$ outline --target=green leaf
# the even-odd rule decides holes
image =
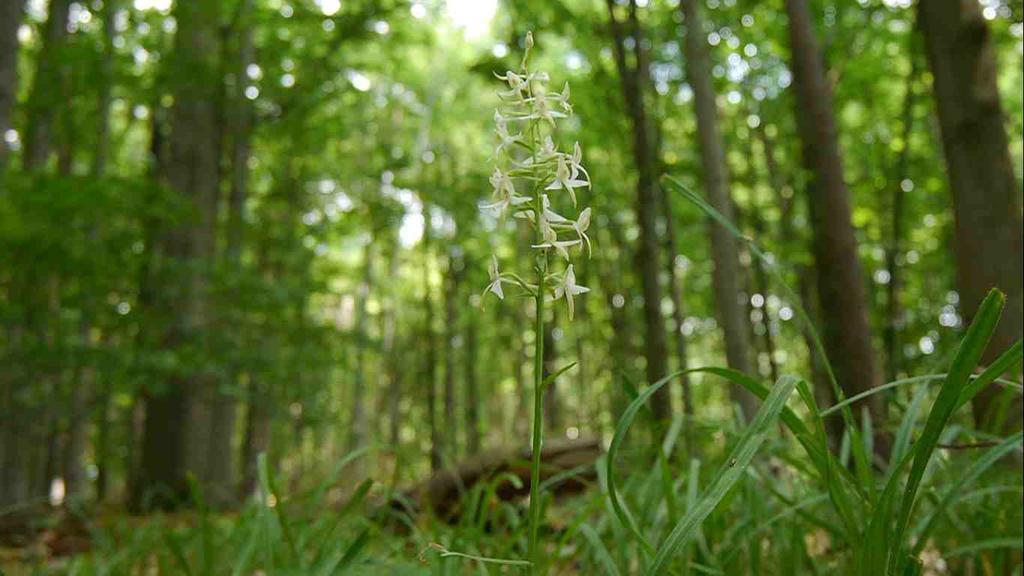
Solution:
[[[610,553],[595,530],[589,525],[585,523],[579,527],[579,532],[583,535],[592,549],[598,564],[607,576],[619,576],[620,573]]]
[[[1024,437],[1024,432],[1018,432],[987,451],[984,456],[974,462],[965,470],[957,474],[953,483],[945,487],[934,508],[914,533],[912,538],[916,543],[911,552],[911,556],[916,557],[922,550],[931,532],[945,514],[964,493],[964,487],[978,479],[981,475],[1006,456],[1018,448]]]
[[[687,544],[704,521],[713,511],[743,474],[778,419],[781,412],[799,380],[785,375],[775,385],[752,421],[747,427],[725,463],[702,496],[675,527],[659,548],[652,564],[647,571],[647,575],[658,575],[667,572],[670,563],[680,549]]]
[[[546,377],[542,381],[541,388],[544,389],[553,382],[560,376],[577,365],[577,362],[574,361],[564,366]]]
[[[817,354],[821,360],[835,396],[841,402],[846,397],[839,384],[821,339],[810,317],[801,305],[802,298],[791,289],[780,272],[774,259],[768,257],[751,238],[745,235],[731,222],[706,202],[703,198],[680,181],[668,175],[664,175],[662,180],[747,246],[751,254],[763,263],[765,268],[789,300],[797,313],[796,317],[810,336],[813,343],[813,353]],[[872,477],[871,460],[866,452],[852,413],[844,404],[841,409],[841,413],[846,431],[850,435],[859,486],[866,487],[869,499],[873,501],[874,483]],[[848,504],[838,501],[836,506],[842,506],[840,512],[848,526],[848,531],[852,526],[852,521],[848,516],[850,512]],[[831,471],[827,477],[831,479]]]
[[[903,545],[903,538],[908,525],[922,477],[938,442],[940,435],[957,407],[974,368],[978,364],[998,321],[1005,298],[999,291],[993,289],[982,303],[972,323],[962,341],[948,371],[947,376],[929,413],[923,432],[914,446],[892,471],[872,516],[865,539],[861,572],[876,574],[895,573]],[[889,527],[901,476],[900,472],[912,459],[912,464],[894,527],[890,533]]]

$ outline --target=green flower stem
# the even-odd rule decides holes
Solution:
[[[541,521],[541,500],[540,477],[543,428],[543,366],[544,344],[544,309],[547,278],[547,249],[541,249],[536,261],[537,285],[535,296],[536,307],[534,354],[534,368],[531,475],[530,490],[528,557],[530,564],[529,573],[533,576],[541,574],[539,549],[539,532]],[[543,194],[540,183],[535,181],[533,188],[535,223],[539,226],[543,216]],[[539,124],[534,120],[530,125],[531,140],[535,145],[533,149],[533,166],[537,163],[536,145],[540,142]],[[526,63],[529,51],[524,59],[524,72],[527,76]],[[527,90],[532,98],[532,82]]]
[[[543,377],[544,331],[544,293],[545,289],[547,256],[545,251],[539,256],[537,261],[539,283],[535,298],[536,302],[533,405],[531,475],[530,492],[528,557],[531,564],[530,574],[534,575],[539,574],[539,553],[538,549],[539,529],[541,521],[541,501],[540,478],[543,424],[543,392],[542,387]]]

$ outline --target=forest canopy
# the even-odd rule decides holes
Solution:
[[[1012,0],[0,0],[0,574],[270,573],[791,574],[1019,574],[1024,564],[1021,377],[1024,137],[1024,7]]]

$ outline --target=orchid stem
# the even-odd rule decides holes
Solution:
[[[534,347],[534,369],[531,471],[529,517],[528,558],[530,565],[529,572],[531,576],[536,576],[544,573],[540,567],[539,540],[539,532],[542,514],[540,481],[543,426],[543,396],[544,314],[545,293],[547,280],[547,250],[542,248],[537,257],[536,269],[538,281],[535,297],[536,308]],[[544,208],[543,195],[540,184],[534,183],[534,200],[535,222],[541,222]],[[533,121],[530,127],[533,142],[539,142],[539,132],[537,122]],[[528,49],[524,62],[524,73],[529,74],[525,69],[529,53]],[[533,162],[536,166],[537,157],[535,149],[533,155]],[[532,82],[527,88],[532,98]]]

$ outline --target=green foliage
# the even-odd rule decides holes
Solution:
[[[811,2],[836,103],[836,113],[872,327],[892,374],[883,386],[845,399],[824,356],[805,290],[814,273],[804,175],[793,110],[786,20],[778,2],[704,1],[718,112],[738,219],[728,223],[702,200],[699,141],[681,46],[686,31],[676,2],[638,2],[636,14],[650,79],[645,100],[663,183],[677,239],[655,257],[670,261],[682,287],[680,302],[664,302],[682,311],[685,357],[671,359],[673,376],[645,383],[642,301],[637,270],[636,175],[604,1],[504,0],[480,37],[455,22],[487,1],[373,0],[326,0],[226,0],[218,4],[216,83],[172,66],[184,35],[172,2],[74,2],[57,75],[41,70],[48,2],[28,2],[18,56],[19,81],[0,181],[0,569],[13,574],[522,574],[531,539],[526,502],[508,495],[535,488],[535,546],[550,574],[933,574],[944,561],[948,573],[1018,573],[1021,565],[1021,433],[1003,426],[1019,408],[1022,343],[984,356],[1002,299],[994,293],[977,312],[957,293],[956,224],[936,129],[927,59],[916,39],[915,9],[898,2]],[[528,277],[535,260],[507,221],[478,215],[493,165],[494,74],[517,69],[526,30],[536,33],[535,64],[571,86],[575,115],[557,129],[562,144],[579,140],[593,183],[593,257],[575,263],[579,283],[593,288],[576,301],[576,319],[534,313],[544,300],[504,308],[480,301],[491,253],[507,271]],[[198,374],[208,394],[227,397],[235,410],[229,455],[236,477],[223,508],[199,469],[176,501],[190,510],[127,517],[123,507],[139,477],[144,407]],[[432,516],[405,490],[429,478],[433,425],[443,440],[442,464],[456,464],[529,443],[532,372],[547,371],[543,436],[597,438],[608,455],[528,486],[509,470],[464,488],[453,524]],[[209,253],[175,258],[204,209],[171,177],[188,167],[171,162],[177,96],[191,87],[217,94],[218,177]],[[705,226],[709,218],[740,239],[757,370],[746,375],[725,368]],[[986,15],[1018,186],[1023,156],[1020,3],[988,2]],[[42,508],[54,477],[68,478],[72,433],[84,421],[83,486],[57,513]],[[47,160],[30,169],[25,154],[40,111],[51,112]],[[968,413],[972,398],[992,389],[1001,407],[986,432]],[[738,421],[727,396],[735,385],[763,401],[752,423]],[[182,337],[183,300],[196,289],[204,294],[202,325]],[[647,412],[658,389],[671,390],[676,418],[659,424]],[[12,470],[24,470],[30,487],[22,502],[4,500]],[[67,525],[83,527],[89,549],[60,550]],[[885,422],[870,419],[856,407],[877,394],[887,402]],[[230,210],[236,167],[246,178],[247,194],[238,214]],[[904,190],[903,237],[894,242],[893,191]],[[689,381],[694,413],[678,410],[682,378]],[[876,437],[892,439],[888,459],[872,453]],[[105,98],[109,100],[109,142],[100,137]],[[587,490],[569,498],[558,491],[578,480]],[[251,62],[242,57],[245,33],[252,33]],[[107,10],[115,11],[111,37],[103,26]],[[233,157],[242,140],[250,147],[246,158]],[[891,316],[890,286],[902,311]],[[549,337],[549,357],[534,352]]]

